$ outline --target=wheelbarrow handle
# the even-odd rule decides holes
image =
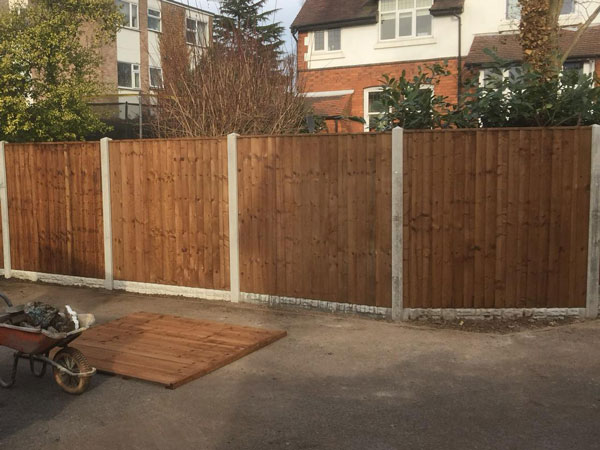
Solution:
[[[2,293],[0,293],[0,298],[2,298],[7,305],[8,307],[12,307],[13,305],[9,298],[4,294]]]

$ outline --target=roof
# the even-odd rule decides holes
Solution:
[[[316,115],[328,117],[341,116],[348,116],[350,112],[351,100],[351,94],[345,94],[347,95],[316,97],[308,97],[305,99],[307,104],[313,111]]]
[[[377,21],[378,0],[306,0],[304,4],[291,26],[292,30],[301,30],[306,31],[312,29],[318,29],[318,27],[346,24],[351,24],[358,25],[376,23]]]
[[[494,62],[493,58],[485,53],[485,49],[493,50],[501,59],[513,62],[521,61],[523,56],[523,51],[520,43],[518,34],[494,34],[490,35],[476,35],[468,55],[465,61],[467,65],[484,65]],[[569,59],[587,58],[600,56],[600,26],[594,26],[585,31],[569,56]],[[566,51],[574,37],[575,31],[565,29],[561,31],[560,44],[561,51]]]
[[[342,25],[358,25],[373,24],[377,23],[377,17],[379,0],[306,0],[304,4],[291,26],[292,30],[307,31]],[[464,5],[464,0],[434,0],[434,4],[431,9],[431,13],[437,16],[461,13]]]
[[[462,14],[464,7],[464,0],[435,0],[433,5],[430,10],[431,14],[435,16],[440,16],[456,14]]]

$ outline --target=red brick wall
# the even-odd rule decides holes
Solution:
[[[404,69],[409,77],[416,75],[419,66],[424,67],[437,62],[442,64],[442,61],[433,61],[406,62],[389,64],[359,66],[340,68],[307,70],[302,69],[299,62],[299,81],[301,89],[305,92],[315,92],[345,90],[354,90],[351,100],[351,108],[350,115],[364,117],[364,89],[381,85],[382,74],[387,74],[398,77]],[[447,65],[452,75],[443,78],[435,90],[435,94],[447,96],[450,102],[457,102],[457,81],[456,76],[457,60],[450,60]],[[343,131],[359,132],[364,130],[360,123],[344,122]],[[299,40],[299,60],[303,62],[306,49],[301,33]]]

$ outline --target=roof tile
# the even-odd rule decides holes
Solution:
[[[465,61],[469,65],[483,65],[492,63],[494,59],[485,53],[485,49],[489,49],[495,52],[499,58],[512,62],[517,62],[522,60],[523,54],[522,48],[520,44],[518,34],[494,34],[490,35],[476,35],[469,53]],[[569,56],[569,59],[595,57],[600,55],[600,26],[594,26],[585,31]],[[564,51],[568,48],[574,38],[575,32],[571,30],[562,30],[560,40],[560,48]]]

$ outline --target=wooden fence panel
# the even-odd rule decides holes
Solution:
[[[405,133],[404,198],[404,306],[411,308],[488,308],[585,307],[591,150],[591,128],[586,128],[543,129],[412,131]]]
[[[114,271],[114,279],[225,290],[229,288],[228,205],[227,176],[227,148],[225,139],[183,139],[175,140],[113,141],[110,146]]]
[[[80,143],[26,144],[6,144],[6,163],[12,269],[88,277],[104,277],[104,265],[99,143],[95,142]]]
[[[336,135],[268,137],[241,137],[238,141],[241,290],[245,292],[391,307],[391,135],[362,134],[358,135]]]

